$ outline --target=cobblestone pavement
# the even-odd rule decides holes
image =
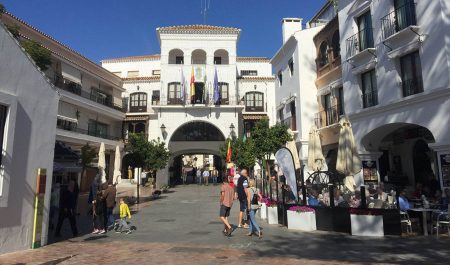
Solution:
[[[156,201],[146,202],[146,206],[139,205],[130,223],[138,228],[131,235],[111,233],[104,235],[93,235],[89,234],[57,243],[38,249],[0,255],[0,264],[178,264],[228,264],[247,263],[270,264],[417,264],[447,264],[450,256],[450,241],[447,236],[438,240],[434,237],[396,237],[372,238],[354,237],[342,234],[319,232],[307,233],[293,232],[276,225],[270,225],[260,220],[265,235],[262,239],[246,236],[247,230],[236,229],[231,237],[224,237],[221,232],[222,226],[218,218],[218,198],[219,186],[204,186],[190,185],[174,188]],[[232,209],[231,221],[236,224],[238,209],[237,204]]]

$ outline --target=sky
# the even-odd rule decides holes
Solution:
[[[204,20],[201,10],[202,0],[0,0],[9,12],[75,50],[97,63],[103,59],[152,54],[159,54],[160,49],[156,34],[156,28],[164,26],[199,24],[204,24]],[[236,27],[242,29],[241,35],[238,45],[238,56],[262,56],[271,58],[280,47],[282,43],[281,30],[281,18],[286,17],[300,17],[307,21],[319,10],[326,0],[210,0],[209,7],[206,18],[206,24],[219,26]]]

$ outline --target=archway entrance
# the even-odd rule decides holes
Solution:
[[[209,182],[213,181],[212,175],[217,173],[217,180],[220,181],[225,164],[220,155],[219,148],[225,141],[223,133],[214,125],[210,123],[202,121],[192,121],[180,126],[172,135],[169,142],[169,149],[172,153],[172,157],[169,161],[169,184],[180,184],[184,183],[188,184],[197,183],[196,175],[200,172],[208,171],[210,174]],[[183,175],[186,175],[186,182],[183,181]]]
[[[367,150],[381,152],[381,156],[378,161],[379,165],[379,172],[381,180],[399,186],[414,186],[419,183],[427,187],[432,189],[431,194],[436,189],[437,175],[435,154],[427,145],[435,142],[433,134],[426,128],[415,124],[397,123],[382,126],[372,131],[363,138],[362,143]]]

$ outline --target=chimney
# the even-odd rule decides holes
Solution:
[[[302,19],[300,18],[283,18],[282,21],[282,30],[283,44],[297,31],[298,31],[302,30]]]

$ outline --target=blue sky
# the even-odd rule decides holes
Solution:
[[[159,44],[156,37],[155,28],[162,26],[193,24],[203,24],[203,17],[201,13],[201,0],[61,0],[0,0],[5,6],[8,11],[96,62],[102,59],[159,53]],[[210,0],[210,7],[207,18],[206,24],[235,27],[243,29],[238,47],[238,56],[262,56],[271,57],[279,48],[281,44],[281,17],[301,17],[307,22],[327,0]]]

